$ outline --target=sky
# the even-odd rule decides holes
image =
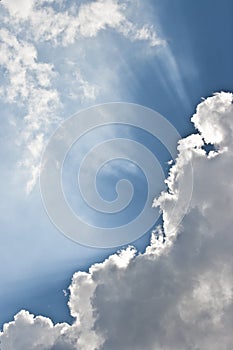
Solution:
[[[141,0],[49,1],[13,0],[0,2],[0,97],[1,109],[0,150],[1,191],[0,300],[0,350],[76,350],[153,349],[230,350],[232,345],[233,309],[232,213],[233,89],[232,0],[201,0],[195,1]],[[61,125],[66,126],[72,118],[80,123],[80,128],[85,128],[101,108],[106,111],[110,105],[113,124],[98,127],[85,133],[72,147],[63,164],[62,179],[64,192],[71,208],[91,224],[111,231],[114,227],[126,224],[139,215],[148,194],[154,216],[153,224],[145,230],[128,230],[129,238],[117,244],[87,245],[62,233],[51,221],[42,200],[39,179],[44,151]],[[77,172],[84,158],[97,146],[110,139],[117,141],[95,152],[85,169],[81,188],[94,203],[94,192],[89,180],[96,180],[96,190],[108,204],[117,199],[117,182],[123,179],[130,181],[134,191],[131,205],[114,216],[110,211],[100,214],[81,200],[80,191],[77,187]],[[154,138],[151,123],[145,128],[152,112],[158,134]],[[156,156],[160,167],[153,165],[145,148]],[[125,111],[132,124],[126,125],[119,124]],[[166,123],[160,128],[157,112]],[[123,188],[123,199],[127,201],[128,191]],[[53,187],[53,181],[48,184],[47,194]],[[148,192],[148,179],[153,181]],[[142,170],[136,163],[143,161]],[[172,153],[166,148],[173,144]],[[170,133],[168,124],[176,131]],[[145,146],[138,151],[138,144]]]

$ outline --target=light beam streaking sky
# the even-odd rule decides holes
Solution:
[[[18,1],[2,1],[0,5],[1,27],[0,31],[1,115],[1,234],[0,257],[1,266],[0,323],[9,322],[18,311],[25,308],[34,314],[48,316],[55,322],[72,321],[66,304],[68,299],[61,290],[68,288],[74,271],[85,270],[95,262],[101,262],[116,250],[103,250],[88,248],[77,244],[62,236],[51,223],[46,215],[41,202],[38,183],[38,173],[42,152],[49,138],[60,122],[79,110],[96,104],[117,101],[137,103],[154,109],[167,118],[183,137],[195,132],[190,119],[202,97],[210,96],[217,91],[233,91],[233,50],[232,41],[233,25],[232,18],[233,4],[231,0],[218,1],[206,0],[196,2],[183,0],[129,1],[106,0],[92,1],[39,1],[22,0]],[[144,251],[150,239],[150,232],[133,244],[140,251]],[[158,146],[160,158],[167,175],[169,156],[162,148]],[[155,145],[147,136],[130,130],[135,140],[139,139],[145,144]],[[105,187],[107,168],[99,187]],[[115,349],[111,342],[108,349]],[[108,187],[113,179],[108,178]],[[196,295],[201,292],[197,288]]]

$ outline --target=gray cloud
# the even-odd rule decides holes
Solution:
[[[175,349],[208,350],[231,350],[233,341],[232,331],[233,323],[233,255],[232,219],[233,201],[232,191],[233,187],[232,170],[233,142],[233,115],[232,94],[220,93],[202,102],[198,107],[193,120],[201,134],[191,136],[180,141],[178,157],[170,172],[168,183],[170,191],[161,195],[156,202],[162,207],[164,223],[163,228],[167,236],[165,245],[161,242],[161,238],[153,235],[151,245],[147,247],[146,252],[136,256],[133,247],[111,256],[103,263],[92,265],[88,273],[78,272],[74,275],[70,288],[71,293],[69,303],[71,313],[76,319],[73,325],[53,325],[50,320],[40,317],[34,317],[23,311],[15,317],[15,321],[5,325],[0,337],[3,350],[68,349],[96,349],[107,350],[124,349],[171,350]],[[171,231],[172,224],[169,201],[177,200],[176,191],[181,176],[187,176],[186,172],[188,162],[192,162],[194,174],[193,194],[189,210],[179,228]],[[205,140],[214,144],[217,150],[207,154],[202,146]]]

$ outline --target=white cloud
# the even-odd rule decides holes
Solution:
[[[87,101],[94,101],[101,92],[101,86],[95,81],[91,81],[90,67],[86,65],[85,48],[78,54],[74,69],[68,77],[66,67],[58,68],[55,63],[44,62],[44,45],[50,44],[49,51],[64,47],[69,47],[75,44],[79,45],[80,40],[85,39],[96,40],[99,33],[105,30],[114,31],[131,41],[144,41],[150,46],[160,46],[165,43],[157,34],[152,25],[134,23],[134,16],[129,20],[127,12],[127,1],[123,2],[115,0],[103,0],[83,2],[79,4],[66,4],[60,0],[54,1],[11,0],[0,4],[6,9],[2,17],[3,26],[0,32],[0,48],[1,52],[0,65],[4,70],[4,84],[0,89],[0,93],[5,102],[17,105],[18,110],[26,110],[26,115],[20,129],[22,129],[22,146],[25,150],[19,164],[24,165],[29,177],[26,190],[30,192],[35,184],[38,176],[41,152],[46,141],[54,126],[58,121],[57,112],[60,116],[63,111],[61,111],[62,101],[67,98],[78,101],[80,106]],[[105,80],[104,85],[109,84],[109,77],[105,75],[107,70],[98,75],[100,80]],[[63,91],[63,80],[67,82],[68,88]],[[111,71],[111,81],[114,81],[112,70]],[[116,72],[115,79],[119,79]],[[108,67],[108,61],[104,66]]]
[[[76,71],[74,74],[75,81],[78,81],[78,88],[76,88],[76,93],[73,93],[70,97],[73,99],[77,99],[86,100],[84,99],[90,100],[94,100],[97,98],[99,90],[99,88],[97,85],[89,83],[86,79],[84,79],[80,71]]]
[[[233,244],[232,227],[233,195],[232,165],[233,153],[233,113],[232,94],[220,93],[202,102],[198,107],[193,119],[201,134],[192,135],[180,142],[179,154],[168,179],[170,197],[163,195],[157,201],[163,210],[164,230],[167,236],[165,246],[162,242],[161,230],[153,235],[151,246],[147,247],[146,253],[135,256],[135,250],[130,248],[109,257],[105,262],[93,265],[88,273],[78,272],[74,275],[70,289],[69,307],[76,320],[72,326],[62,325],[53,326],[49,320],[41,318],[34,318],[24,311],[17,315],[15,321],[5,326],[1,335],[2,349],[33,350],[38,348],[37,340],[42,331],[40,349],[60,349],[58,345],[62,335],[66,345],[62,349],[90,349],[113,350],[125,349],[130,350],[152,349],[208,350],[231,349],[233,341],[232,331],[233,319],[233,258],[232,254]],[[186,171],[188,162],[193,163],[194,181],[193,194],[189,211],[177,231],[170,236],[172,222],[169,201],[177,201],[177,193],[179,178],[188,175]],[[211,156],[204,151],[202,138],[206,141],[214,144],[219,149]]]
[[[224,94],[218,95],[213,99],[208,99],[203,103],[198,106],[195,114],[192,119],[195,126],[200,132],[203,137],[207,143],[212,143],[223,149],[225,145],[227,147],[232,145],[232,133],[233,129],[232,116],[232,106],[231,102],[232,98],[232,93],[226,93]]]
[[[151,47],[165,45],[165,41],[159,37],[152,25],[143,24],[141,27],[127,18],[127,3],[114,0],[99,0],[97,1],[91,1],[83,3],[79,6],[73,6],[63,11],[55,11],[51,6],[43,7],[37,6],[30,14],[30,20],[32,32],[35,40],[44,41],[51,41],[56,45],[62,45],[66,46],[72,44],[77,40],[83,38],[93,38],[97,36],[99,32],[103,30],[112,29],[121,34],[132,41],[143,41],[148,42]]]
[[[65,324],[58,324],[54,326],[51,320],[47,318],[40,316],[35,317],[26,311],[23,310],[14,317],[14,321],[9,323],[4,326],[4,335],[1,339],[1,347],[8,350],[19,349],[19,350],[24,349],[42,350],[53,349],[62,349],[73,350],[76,348],[72,345],[73,340],[66,341],[67,331],[69,334],[69,325]],[[63,348],[61,347],[63,344]]]
[[[119,27],[120,23],[124,21],[125,17],[122,10],[126,7],[124,5],[120,5],[118,1],[110,0],[101,0],[97,1],[88,3],[81,6],[78,13],[77,21],[80,34],[85,37],[89,37],[96,36],[99,30],[104,29],[107,27],[114,28]]]
[[[25,19],[29,16],[32,10],[33,6],[34,5],[32,0],[13,0],[5,2],[4,1],[4,5],[8,10],[12,16],[14,16]]]
[[[39,168],[38,167],[39,160],[43,146],[42,140],[48,129],[57,119],[54,115],[55,110],[60,105],[59,96],[57,90],[52,87],[52,81],[56,76],[52,64],[38,62],[37,55],[37,51],[34,45],[26,41],[18,39],[16,35],[12,33],[4,27],[0,32],[0,49],[2,54],[0,60],[0,65],[5,69],[5,83],[2,90],[2,96],[5,102],[12,103],[21,108],[26,109],[27,113],[24,118],[24,127],[21,133],[21,142],[25,148],[22,162],[26,167],[28,171],[32,173],[32,177],[29,181],[28,188],[29,192],[34,185]]]
[[[165,41],[159,37],[152,25],[145,24],[143,25],[138,25],[127,18],[127,1],[121,2],[117,0],[100,0],[84,2],[78,5],[73,4],[65,8],[63,6],[61,11],[56,10],[52,7],[53,1],[34,2],[30,0],[22,0],[19,2],[13,1],[10,3],[3,3],[16,23],[27,20],[31,30],[28,36],[32,36],[36,41],[51,41],[57,45],[62,45],[66,46],[73,43],[80,38],[87,38],[96,37],[101,30],[111,29],[115,30],[127,38],[133,41],[147,41],[151,47],[165,45]],[[20,25],[17,29],[21,30]]]

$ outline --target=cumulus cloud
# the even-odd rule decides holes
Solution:
[[[69,325],[64,323],[62,324],[58,324],[54,326],[51,320],[47,318],[40,316],[36,317],[30,314],[26,311],[23,310],[14,317],[14,321],[9,323],[4,326],[4,336],[1,340],[1,347],[4,349],[31,349],[35,350],[48,349],[58,350],[61,349],[74,350],[75,348],[72,344],[71,335],[67,343],[66,338],[69,333]],[[64,346],[63,348],[60,346]]]
[[[23,311],[16,315],[14,321],[5,325],[0,337],[3,350],[63,349],[94,349],[109,350],[130,349],[203,350],[231,350],[233,341],[232,331],[233,321],[233,258],[232,254],[233,246],[232,225],[233,195],[232,165],[233,153],[233,94],[221,92],[203,101],[198,107],[192,119],[198,132],[180,141],[178,146],[179,154],[167,180],[169,190],[161,194],[155,204],[160,206],[163,214],[163,226],[152,235],[152,239],[144,254],[137,255],[135,249],[131,247],[111,256],[105,262],[92,265],[88,273],[78,272],[74,274],[70,288],[69,308],[75,320],[73,325],[53,325],[50,320],[40,317],[35,317]],[[170,202],[180,200],[177,194],[180,178],[187,175],[187,165],[192,162],[194,179],[193,194],[189,210],[180,226],[171,228],[174,222],[170,219],[172,215]],[[206,142],[213,144],[214,150],[208,153],[205,149]],[[180,202],[180,211],[184,210]],[[162,242],[165,233],[165,243]]]

